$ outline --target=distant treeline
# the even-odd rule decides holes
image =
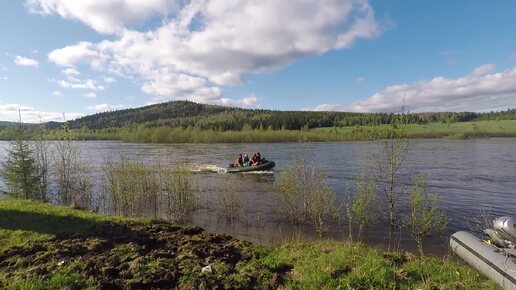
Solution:
[[[257,110],[246,109],[200,104],[187,101],[175,101],[142,107],[95,114],[83,117],[69,122],[70,127],[78,129],[84,127],[94,130],[101,129],[143,125],[148,128],[159,127],[184,128],[197,128],[203,130],[223,131],[262,130],[295,130],[328,127],[365,126],[391,124],[399,114],[391,113],[361,113],[339,112],[289,111]],[[502,119],[516,119],[516,109],[506,110],[506,111],[485,113],[463,112],[411,113],[405,115],[405,122],[412,124],[424,124],[436,122],[444,123]]]
[[[68,122],[66,127],[78,133],[81,139],[111,139],[135,142],[189,142],[206,143],[217,142],[273,142],[360,140],[366,140],[374,137],[375,128],[390,124],[399,123],[402,117],[402,123],[408,125],[443,124],[496,120],[516,120],[516,109],[497,112],[450,112],[406,113],[402,115],[394,113],[365,113],[255,110],[200,104],[187,101],[174,101],[137,108],[94,114]],[[37,126],[30,123],[24,133],[31,139],[32,131],[42,127],[50,131],[61,127],[63,123],[52,122]],[[5,127],[0,127],[0,139],[12,139],[16,131],[11,122]],[[422,134],[418,133],[412,134],[412,137],[431,137],[433,133],[431,128]],[[331,130],[311,132],[319,128],[331,128]],[[440,137],[447,136],[458,132],[441,133]],[[512,136],[512,130],[504,128]]]

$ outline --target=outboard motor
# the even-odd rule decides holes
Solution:
[[[490,236],[493,241],[500,246],[507,248],[516,248],[516,219],[509,217],[505,217],[496,218],[493,222],[493,229],[486,229],[485,233]]]

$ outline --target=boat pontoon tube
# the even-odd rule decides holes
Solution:
[[[450,239],[450,245],[453,251],[464,260],[479,271],[499,284],[504,290],[516,290],[516,259],[513,257],[508,257],[504,251],[497,248],[484,242],[474,235],[465,231],[459,231],[452,235]]]

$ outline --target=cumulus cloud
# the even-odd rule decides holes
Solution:
[[[30,67],[38,67],[39,65],[38,61],[30,58],[20,56],[16,56],[14,60],[14,62],[16,65]]]
[[[377,37],[381,29],[374,16],[374,12],[367,0],[323,0],[289,1],[215,0],[209,1],[194,0],[190,1],[177,1],[178,5],[174,13],[170,14],[170,10],[164,10],[168,16],[161,26],[153,30],[142,32],[128,28],[120,29],[114,40],[105,40],[97,43],[83,42],[52,51],[48,56],[49,60],[62,67],[72,67],[79,63],[88,63],[95,69],[100,69],[141,82],[143,91],[158,98],[184,98],[205,103],[223,103],[227,101],[220,86],[244,84],[246,74],[259,73],[282,68],[301,58],[321,54],[328,51],[349,48],[357,39]],[[108,32],[102,23],[111,23],[115,27],[127,21],[117,14],[101,13],[102,17],[113,19],[92,21],[95,9],[103,9],[102,1],[68,1],[74,3],[88,2],[91,7],[81,10],[80,16],[70,13],[71,5],[83,5],[53,0],[36,0],[36,6],[40,12],[58,14],[63,17],[77,19],[102,32]],[[252,102],[239,100],[247,104]]]
[[[80,75],[80,73],[77,69],[73,68],[67,68],[62,70],[62,73],[67,76],[75,76]]]
[[[100,33],[108,33],[108,34],[120,32],[127,24],[136,23],[140,23],[154,15],[158,15],[165,16],[172,12],[177,5],[175,0],[104,0],[100,1],[90,0],[75,0],[71,1],[53,0],[28,0],[27,5],[30,11],[34,13],[47,14],[57,14],[64,18],[81,21]]]
[[[13,121],[19,121],[19,111],[23,122],[28,123],[35,123],[53,121],[63,121],[63,112],[51,112],[41,111],[34,108],[34,107],[17,104],[0,104],[0,120]],[[67,120],[79,118],[83,116],[83,114],[76,113],[72,112],[65,113]]]
[[[413,112],[438,111],[464,111],[497,110],[516,107],[516,67],[502,72],[494,72],[496,66],[490,64],[476,67],[469,75],[455,79],[449,79],[439,76],[429,81],[421,81],[411,84],[399,84],[390,86],[363,101],[345,105],[320,105],[314,109],[319,110],[367,112],[399,112],[404,102],[406,108]]]
[[[85,89],[97,91],[98,90],[103,90],[106,88],[102,85],[98,84],[95,80],[90,79],[82,80],[78,79],[71,77],[73,78],[69,78],[71,81],[60,80],[57,82],[61,87],[69,89]]]
[[[125,106],[120,104],[118,105],[110,105],[106,103],[102,104],[91,106],[86,107],[91,110],[94,110],[100,112],[116,110],[125,108]]]
[[[72,67],[77,64],[84,63],[90,64],[93,68],[100,69],[108,56],[101,54],[95,45],[89,42],[80,42],[75,45],[67,46],[63,48],[54,50],[48,54],[48,60],[60,66],[68,67]]]

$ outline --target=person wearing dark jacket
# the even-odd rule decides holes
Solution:
[[[242,154],[239,154],[237,158],[235,159],[234,164],[235,167],[243,166],[243,161]]]

